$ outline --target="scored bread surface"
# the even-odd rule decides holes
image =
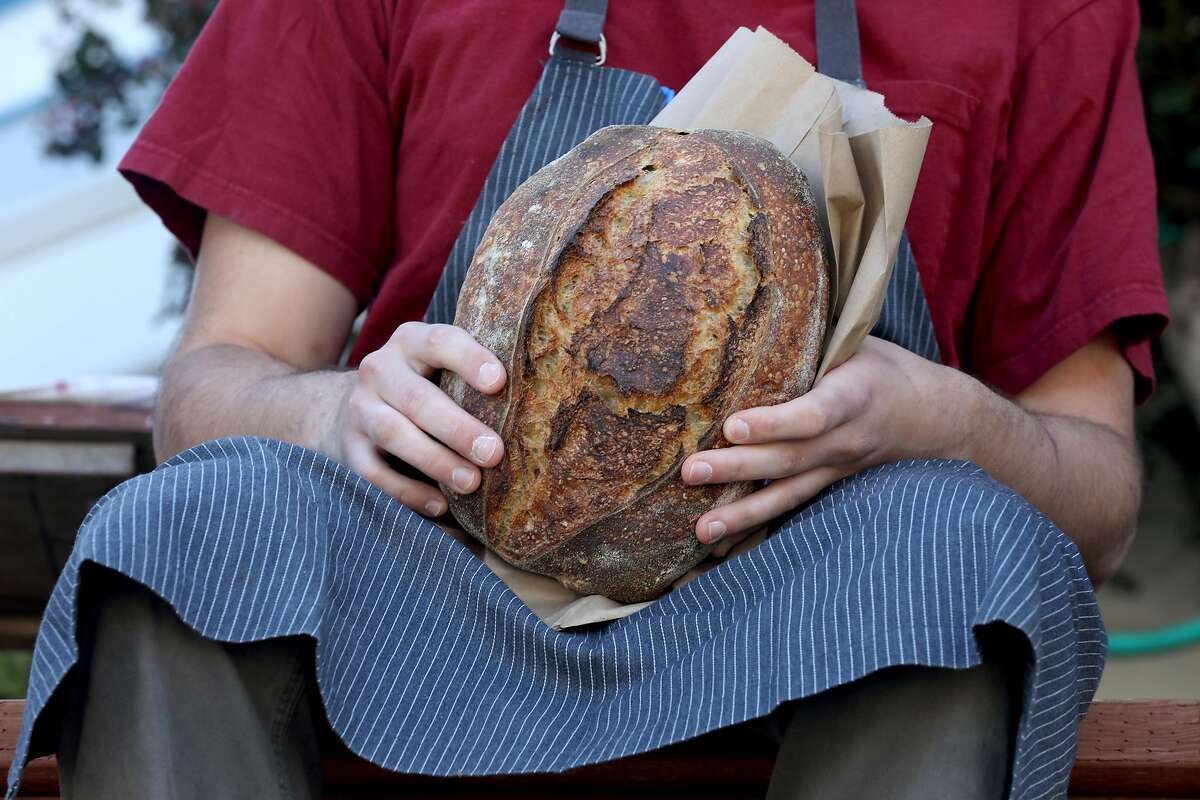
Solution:
[[[571,589],[629,602],[653,598],[709,553],[693,534],[699,515],[754,491],[752,482],[687,487],[679,478],[680,463],[693,452],[729,445],[721,435],[721,422],[735,410],[787,401],[809,390],[819,361],[828,305],[830,263],[811,193],[802,173],[770,144],[749,134],[717,130],[681,131],[643,126],[616,126],[601,130],[523,183],[498,209],[464,279],[455,320],[504,362],[509,378],[502,394],[485,396],[448,371],[441,382],[450,397],[501,434],[506,450],[502,463],[484,471],[480,489],[464,496],[443,485],[455,517],[466,530],[518,567],[555,577]]]

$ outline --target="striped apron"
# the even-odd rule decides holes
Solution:
[[[137,580],[168,601],[185,623],[211,639],[233,643],[302,634],[315,638],[317,683],[331,725],[355,753],[391,770],[439,776],[555,771],[634,754],[767,714],[778,706],[899,664],[965,668],[980,664],[983,628],[999,625],[1019,634],[1028,652],[1010,797],[1062,797],[1073,758],[1077,728],[1100,677],[1107,640],[1080,554],[1071,541],[1029,503],[970,463],[944,460],[909,461],[876,467],[834,484],[809,505],[772,522],[768,539],[625,619],[560,632],[545,625],[476,557],[440,529],[322,454],[279,441],[245,437],[204,443],[115,488],[91,508],[47,606],[35,650],[23,727],[8,784],[14,796],[32,742],[52,740],[36,728],[38,716],[77,657],[75,626],[82,564],[95,562]],[[601,126],[650,120],[667,99],[654,78],[593,63],[592,55],[558,46],[505,141],[450,258],[426,319],[450,321],[459,284],[491,213],[523,179]],[[938,354],[911,249],[904,240],[877,333],[932,359]],[[861,82],[853,0],[816,0],[817,40],[822,71]],[[604,2],[571,0],[559,26],[564,36],[599,42]]]

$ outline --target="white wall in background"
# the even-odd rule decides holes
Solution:
[[[170,240],[155,217],[142,209],[133,191],[117,176],[113,175],[18,217],[0,221],[0,392],[39,386],[82,375],[148,373],[156,372],[177,330],[179,320],[163,315],[170,275]]]

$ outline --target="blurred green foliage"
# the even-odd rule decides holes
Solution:
[[[1165,223],[1174,224],[1200,219],[1200,4],[1191,0],[1142,0],[1142,27],[1137,56],[1158,180],[1160,213]]]
[[[25,650],[0,650],[0,699],[13,699],[24,698],[26,689],[33,652]]]

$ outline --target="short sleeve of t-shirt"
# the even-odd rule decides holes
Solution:
[[[387,51],[390,27],[381,2],[321,2],[317,0],[222,0],[159,104],[118,168],[194,257],[198,251],[206,211],[211,211],[265,234],[323,269],[348,288],[363,306],[370,300],[391,257],[393,239],[395,139],[387,92]]]
[[[1164,328],[1167,312],[1158,258],[1154,173],[1133,57],[1138,27],[1136,4],[1123,0],[1087,3],[1036,36],[1015,77],[1007,144],[997,167],[984,239],[983,272],[973,301],[970,371],[1006,391],[1019,391],[1104,330],[1115,329],[1136,376],[1139,401],[1151,391],[1153,376],[1149,341]]]

